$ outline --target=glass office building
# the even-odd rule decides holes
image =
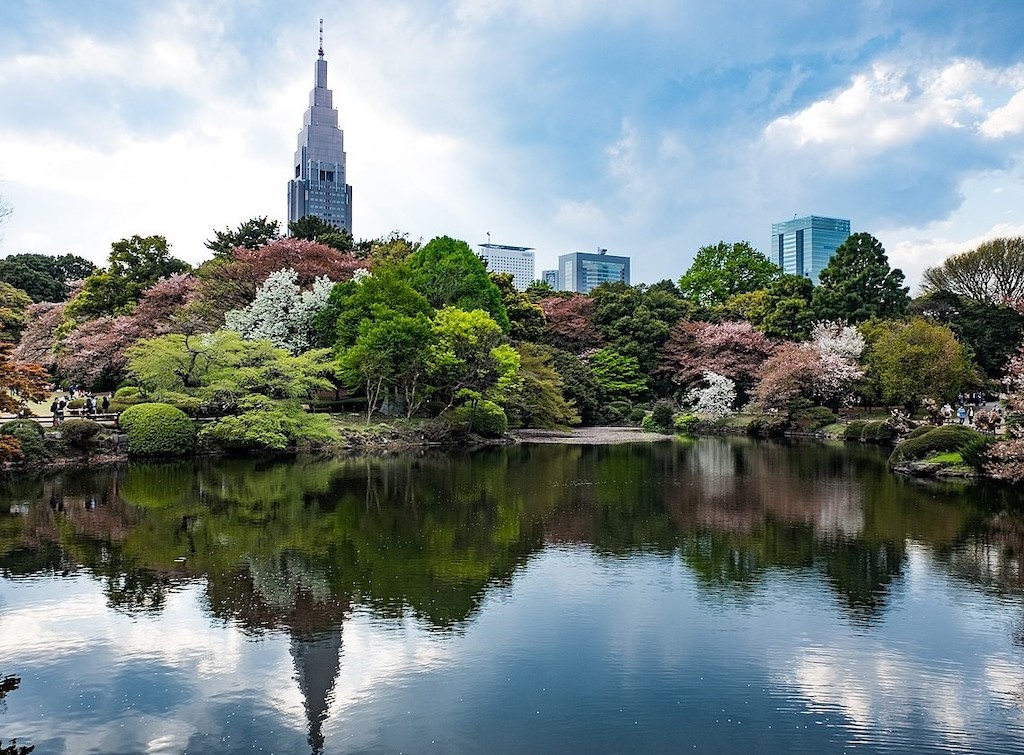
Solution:
[[[560,290],[573,291],[584,294],[604,283],[630,283],[630,258],[623,256],[608,255],[606,249],[598,249],[597,253],[575,252],[559,256],[559,265],[558,274]]]
[[[772,225],[772,239],[770,259],[777,264],[788,274],[797,274],[810,278],[815,285],[819,282],[819,276],[835,251],[851,234],[851,225],[849,220],[812,215]]]
[[[534,272],[535,262],[532,248],[489,243],[480,244],[478,255],[486,264],[489,272],[506,273],[513,274],[513,286],[520,291],[525,290],[534,279]]]
[[[294,177],[288,183],[288,223],[306,216],[315,216],[336,227],[352,232],[352,186],[347,184],[346,157],[343,132],[338,125],[338,112],[333,106],[333,93],[326,85],[327,62],[324,58],[321,27],[321,41],[318,59],[315,63],[315,85],[310,94],[309,106],[305,112],[303,126],[298,135],[298,143],[294,158]]]

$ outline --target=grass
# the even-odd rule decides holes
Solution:
[[[924,461],[927,463],[954,465],[964,465],[965,463],[960,453],[956,452],[945,452],[928,457]]]

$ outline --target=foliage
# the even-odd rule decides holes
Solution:
[[[1012,308],[995,304],[978,302],[965,296],[940,290],[926,296],[920,297],[911,302],[909,312],[950,328],[959,342],[970,348],[978,365],[990,379],[999,377],[1007,360],[1024,337],[1024,315]]]
[[[897,427],[890,420],[873,420],[865,422],[861,430],[860,440],[867,443],[886,444],[890,443],[895,440],[899,432]]]
[[[21,461],[26,458],[22,445],[18,437],[14,435],[6,435],[0,432],[0,462],[4,463]]]
[[[517,290],[513,284],[513,276],[508,273],[491,273],[491,278],[498,287],[510,323],[508,333],[510,339],[515,342],[524,341],[538,342],[545,328],[546,319],[542,308],[533,302],[528,295]]]
[[[522,388],[505,402],[506,412],[515,426],[537,428],[557,428],[578,424],[581,418],[571,403],[565,399],[564,390],[565,382],[554,364],[553,352],[550,348],[522,341],[516,348],[520,358],[519,377],[522,381]]]
[[[690,413],[684,413],[675,416],[673,423],[673,427],[676,432],[685,435],[693,435],[701,420],[697,415]]]
[[[402,233],[396,230],[386,236],[370,241],[368,256],[375,269],[381,266],[395,266],[404,265],[412,254],[420,248],[420,243],[412,241],[408,238],[408,234]]]
[[[666,400],[658,400],[654,405],[652,409],[651,416],[652,420],[658,428],[667,429],[671,428],[675,411],[675,406],[673,402]]]
[[[14,344],[0,341],[0,412],[18,413],[27,401],[40,401],[48,397],[50,377],[40,365],[33,363],[14,361]]]
[[[648,287],[643,285],[631,286],[624,283],[602,284],[590,293],[595,303],[594,321],[607,344],[623,355],[635,358],[644,372],[649,374],[655,367],[659,350],[668,338],[672,327],[692,309],[681,297],[676,289],[658,285]]]
[[[667,380],[683,393],[694,387],[702,380],[704,371],[714,372],[734,381],[740,402],[744,403],[765,361],[774,351],[775,345],[748,322],[727,322],[716,324],[699,321],[677,323],[660,353],[655,375]]]
[[[581,422],[586,425],[597,424],[603,413],[603,405],[601,397],[601,390],[588,363],[566,350],[550,348],[552,364],[563,382],[562,392],[566,400],[579,413]]]
[[[198,279],[195,301],[189,306],[188,317],[210,330],[221,327],[226,311],[245,308],[255,299],[258,288],[272,273],[287,268],[297,271],[297,286],[303,289],[311,287],[317,278],[325,277],[333,281],[345,281],[350,279],[356,270],[367,265],[364,261],[320,243],[296,238],[282,238],[255,249],[237,247],[228,255],[212,259],[195,271]]]
[[[812,432],[834,423],[838,420],[838,416],[826,407],[807,404],[792,409],[789,416],[791,428],[803,432]]]
[[[884,248],[879,241],[868,233],[858,233],[851,236],[839,246],[819,276],[819,285],[815,287],[812,299],[812,306],[817,320],[841,321],[856,324],[875,317],[880,318],[900,316],[907,310],[909,289],[903,286],[904,276],[901,270],[890,268]]]
[[[903,461],[924,459],[934,454],[942,452],[959,452],[968,444],[981,440],[985,440],[985,436],[973,429],[964,425],[950,424],[932,428],[928,431],[914,437],[908,437],[897,444],[889,458],[889,464]]]
[[[74,418],[66,421],[60,426],[61,440],[66,447],[80,451],[89,449],[103,428],[98,422],[84,418]]]
[[[342,252],[351,253],[353,249],[353,238],[350,232],[344,229],[327,222],[316,216],[308,215],[288,224],[289,235],[294,238],[319,243]]]
[[[96,268],[93,263],[79,256],[69,254],[58,256],[42,254],[15,254],[0,260],[0,280],[26,292],[33,302],[63,302],[68,295],[71,282],[85,278],[94,272]]]
[[[453,406],[460,391],[467,388],[500,403],[512,391],[518,390],[519,354],[506,343],[501,329],[488,313],[479,309],[468,311],[446,306],[436,313],[433,320],[433,339],[428,356],[428,380],[437,387],[437,393],[447,407]]]
[[[129,454],[139,456],[172,456],[189,454],[195,449],[196,429],[193,423],[185,413],[170,405],[159,403],[144,403],[129,407],[119,416],[118,425],[127,434],[128,450]]]
[[[407,272],[404,268],[383,266],[370,275],[361,276],[334,286],[328,297],[326,305],[316,316],[314,327],[319,345],[346,347],[352,346],[358,337],[363,323],[369,318],[403,316],[431,318],[434,312],[425,298],[410,285]]]
[[[864,420],[850,420],[845,426],[841,437],[845,440],[854,440],[858,441],[861,439],[864,427],[868,423]]]
[[[22,332],[20,341],[14,353],[16,359],[39,364],[51,372],[56,370],[57,360],[55,345],[58,329],[63,322],[66,303],[57,303],[44,302],[31,305],[27,310],[25,327]]]
[[[457,429],[478,434],[487,437],[500,437],[506,434],[508,430],[508,421],[504,411],[497,403],[484,399],[472,401],[454,408],[450,413],[451,421]]]
[[[786,274],[780,277],[767,288],[735,295],[725,302],[721,310],[728,316],[738,316],[747,320],[769,337],[796,340],[803,340],[809,337],[814,315],[811,305],[814,287],[810,279],[801,275]]]
[[[594,321],[596,306],[595,300],[583,295],[575,294],[568,297],[557,297],[542,299],[538,304],[545,315],[545,327],[540,339],[542,343],[578,355],[589,349],[600,348],[603,344],[602,336]]]
[[[737,394],[734,381],[728,378],[711,371],[704,371],[703,376],[704,387],[696,387],[690,390],[685,397],[684,401],[691,406],[694,414],[702,418],[713,419],[719,419],[732,413]]]
[[[988,450],[985,471],[995,478],[1016,482],[1024,481],[1024,425],[1021,421],[1021,412],[1024,408],[1024,345],[1021,345],[1007,363],[1004,383],[1008,392],[1007,398],[1008,412],[1006,418],[1007,437],[993,444]]]
[[[766,288],[774,283],[783,273],[781,269],[745,241],[729,244],[721,240],[717,245],[700,247],[688,271],[679,279],[679,288],[683,296],[699,306],[708,307],[724,303],[734,296]]]
[[[965,297],[979,304],[1019,307],[1024,301],[1024,237],[992,239],[983,243],[973,250],[948,257],[941,265],[926,269],[922,277],[923,287],[926,293],[944,292]]]
[[[314,321],[319,312],[325,308],[333,287],[332,282],[325,277],[316,278],[310,291],[302,291],[297,283],[298,275],[294,269],[285,268],[270,275],[257,290],[255,298],[251,304],[241,310],[232,310],[226,313],[225,324],[228,329],[237,331],[248,341],[268,340],[275,346],[296,354],[307,350],[313,346]]]
[[[996,442],[995,437],[982,435],[982,437],[973,439],[968,441],[960,447],[959,451],[964,463],[978,472],[983,472],[990,459],[989,453]]]
[[[31,298],[22,290],[0,280],[0,339],[17,343],[26,322],[26,310],[32,303]]]
[[[298,401],[276,401],[258,393],[241,398],[238,404],[239,414],[222,417],[204,426],[200,433],[200,440],[206,445],[211,445],[222,450],[235,451],[247,450],[282,451],[299,448],[314,448],[327,445],[337,440],[337,436],[330,427],[328,419],[324,415],[312,414],[304,410]]]
[[[782,436],[789,428],[789,422],[787,417],[774,414],[758,415],[751,419],[746,428],[747,434],[757,437],[765,438],[778,437]]]
[[[433,308],[452,307],[468,311],[478,309],[487,312],[504,332],[508,332],[510,323],[498,287],[488,274],[484,262],[474,253],[466,242],[445,236],[433,239],[410,256],[408,266],[412,286],[424,296]]]
[[[866,323],[861,329],[868,339],[869,347],[866,359],[866,377],[871,387],[885,404],[899,404],[913,410],[927,397],[940,402],[953,399],[977,379],[968,351],[957,340],[949,328],[916,317],[903,321],[886,321]]]
[[[588,361],[595,381],[600,388],[603,396],[610,400],[621,399],[637,399],[643,397],[648,391],[647,377],[641,371],[638,360],[634,357],[626,356],[607,346],[590,355]]]
[[[13,454],[12,459],[23,459],[27,461],[32,461],[46,458],[49,454],[44,439],[44,432],[42,426],[33,420],[19,419],[6,422],[0,425],[0,436],[16,439],[17,443],[16,451],[12,445],[3,443],[4,438],[0,438],[0,446],[7,445],[6,449],[0,449],[9,454]]]
[[[215,256],[222,256],[227,255],[234,249],[240,247],[252,250],[273,242],[280,238],[280,223],[276,220],[271,221],[265,216],[258,216],[243,222],[234,230],[227,228],[223,231],[214,231],[214,238],[205,241],[205,246],[212,251]]]

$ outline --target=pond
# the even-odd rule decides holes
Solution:
[[[227,460],[129,466],[6,480],[0,495],[0,751],[33,747],[35,753],[657,753],[1024,752],[1024,520],[1020,490],[960,482],[926,483],[891,476],[878,449],[854,445],[709,439],[609,446],[523,445],[468,454],[423,454],[361,459]]]

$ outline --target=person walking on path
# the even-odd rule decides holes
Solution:
[[[957,409],[956,412],[957,419],[959,424],[963,425],[967,413],[965,408],[963,404],[960,404]]]

